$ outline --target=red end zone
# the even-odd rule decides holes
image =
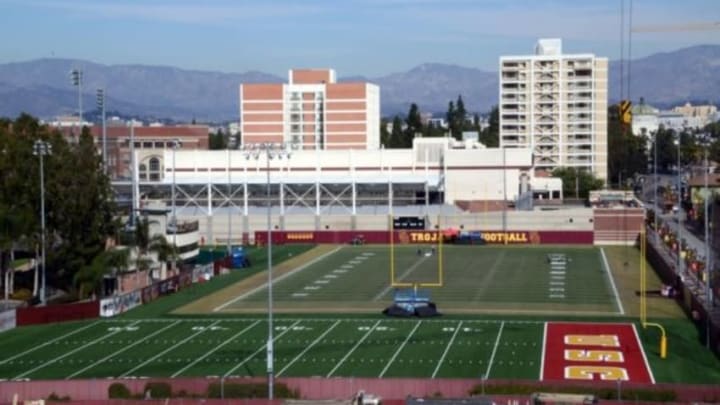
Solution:
[[[545,324],[545,340],[542,373],[541,380],[608,381],[620,380],[643,383],[655,383],[648,365],[633,324],[554,323],[550,322]]]

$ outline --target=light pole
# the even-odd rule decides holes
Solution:
[[[713,306],[713,301],[711,285],[711,276],[713,269],[712,257],[713,253],[710,248],[709,210],[709,202],[711,197],[708,186],[708,173],[709,169],[708,160],[708,150],[709,144],[706,143],[704,150],[704,222],[705,244],[705,266],[706,272],[705,276],[706,298],[706,302],[707,306],[706,311],[706,337],[706,347],[710,349],[710,316]]]
[[[276,157],[279,159],[291,157],[291,152],[283,146],[277,147],[271,143],[264,143],[245,149],[244,152],[246,159],[254,158],[258,160],[260,156],[264,156],[266,161],[266,189],[267,211],[267,240],[268,306],[268,326],[267,351],[268,394],[268,399],[273,399],[274,373],[273,368],[274,359],[273,354],[273,307],[272,248],[271,199],[270,201],[270,160]]]
[[[678,250],[677,254],[678,258],[678,274],[681,274],[682,270],[682,208],[682,196],[681,163],[681,141],[682,133],[679,132],[677,142],[677,189],[678,197],[677,201],[678,205],[677,215],[678,223],[677,241],[678,245]]]
[[[655,130],[653,138],[654,139],[653,143],[654,155],[653,159],[654,173],[653,183],[654,191],[654,223],[655,241],[657,242],[659,237],[658,224],[658,197],[657,193],[658,187],[657,162],[657,138],[658,132]]]
[[[107,132],[106,123],[105,94],[104,89],[97,89],[97,107],[101,110],[102,128],[102,156],[103,170],[106,175],[108,175],[107,154],[107,147],[106,130]]]
[[[82,89],[83,75],[83,71],[79,69],[72,69],[70,73],[73,85],[78,88],[78,125],[81,130],[82,127],[83,118],[82,99]]]
[[[176,248],[177,244],[177,228],[176,205],[176,151],[181,145],[180,139],[175,139],[171,141],[172,152],[172,166],[173,170],[172,179],[171,200],[172,208],[171,224],[173,233],[173,247]]]
[[[46,236],[45,205],[44,168],[44,156],[52,153],[52,146],[50,143],[40,140],[36,140],[34,144],[34,154],[39,157],[40,171],[40,185],[41,191],[40,195],[41,199],[41,254],[42,276],[40,299],[42,304],[46,305]]]
[[[228,232],[227,251],[229,256],[233,255],[232,254],[232,197],[232,189],[231,166],[231,156],[232,152],[229,147],[227,150],[227,158],[228,162],[227,171],[228,193]]]

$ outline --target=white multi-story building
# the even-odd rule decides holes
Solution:
[[[537,42],[534,55],[500,57],[499,82],[500,146],[506,148],[529,148],[533,150],[535,169],[542,171],[551,171],[558,167],[573,167],[590,171],[603,180],[607,180],[607,92],[608,60],[591,54],[563,54],[561,39],[542,39]]]

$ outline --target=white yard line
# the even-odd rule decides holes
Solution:
[[[401,275],[397,279],[398,281],[403,279],[411,273],[425,261],[428,259],[424,256],[414,264],[410,267]],[[373,301],[377,301],[387,294],[390,290],[394,288],[392,284],[395,280],[391,280],[391,284],[389,285],[373,298]]]
[[[197,363],[232,341],[234,339],[243,334],[258,324],[261,321],[257,320],[239,332],[235,334],[226,340],[221,344],[215,347],[211,350],[207,352],[202,356],[197,358],[193,361],[176,372],[171,375],[171,379],[176,377]]]
[[[272,280],[274,284],[301,271],[314,264],[337,252],[343,248],[343,245],[335,249],[320,256],[298,267],[283,275]],[[239,301],[253,294],[266,288],[268,283],[264,283],[259,286],[244,293],[228,301],[213,309],[213,312],[217,312],[222,310],[238,301]]]
[[[8,358],[4,360],[0,361],[0,365],[13,360],[20,357],[49,345],[85,330],[97,324],[101,321],[97,321],[81,328],[68,333],[39,345]]]
[[[652,383],[655,384],[655,379],[647,358],[642,344],[639,337],[635,324],[631,324],[639,349],[642,355],[644,360],[645,366],[648,372]]]
[[[355,345],[336,365],[326,376],[326,378],[332,377],[332,375],[349,357],[364,341],[370,334],[382,321],[377,321]]]
[[[543,332],[542,347],[540,363],[540,372],[539,381],[543,381],[544,373],[544,365],[546,349],[547,332],[548,324],[546,321],[544,324]]]
[[[612,288],[613,293],[615,297],[617,307],[619,311],[620,315],[624,315],[625,312],[623,307],[612,275],[610,269],[603,247],[600,250],[603,262],[604,268],[606,272]]]
[[[260,348],[247,357],[242,361],[236,365],[223,375],[224,378],[228,377],[231,373],[244,364],[249,361],[258,354],[267,348],[267,343],[264,343]],[[300,320],[297,320],[296,322],[279,334],[273,337],[273,343],[288,332],[292,330],[296,325],[300,323]]]
[[[98,338],[82,346],[67,352],[62,355],[44,363],[15,377],[14,379],[19,379],[24,377],[38,370],[56,362],[79,351],[84,349],[98,342],[108,338],[122,331],[118,330],[105,335]],[[130,325],[131,327],[140,322],[138,321]]]
[[[382,378],[396,358],[406,345],[412,336],[422,323],[422,320],[420,320],[408,335],[404,341],[396,351],[384,368],[380,374],[378,378]]]
[[[152,362],[163,355],[169,352],[200,334],[206,331],[211,327],[215,325],[221,321],[219,319],[208,326],[196,332],[175,344],[162,351],[144,362],[122,374],[120,377],[126,377],[131,373],[139,369]]]
[[[68,376],[64,379],[70,379],[79,374],[90,369],[123,352],[149,339],[178,324],[180,322],[175,320],[175,322],[151,334],[146,336],[139,340],[117,351],[91,364],[80,370],[79,370]]]
[[[443,362],[449,351],[449,350],[453,343],[464,321],[460,321],[457,326],[453,335],[445,349],[431,377],[431,378],[435,378]]]
[[[495,343],[484,377],[487,380],[491,370],[492,366],[499,344],[504,326],[504,321],[503,321],[500,326],[500,327]]]
[[[292,360],[282,369],[275,375],[279,377],[291,366],[304,355],[330,332],[342,321],[338,320],[335,323],[316,339],[299,354]]]

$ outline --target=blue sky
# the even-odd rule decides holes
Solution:
[[[441,62],[495,71],[499,55],[530,54],[538,37],[562,37],[566,52],[590,52],[616,60],[620,55],[620,5],[629,6],[629,0],[232,0],[0,0],[0,62],[14,62],[46,57],[80,58],[106,64],[137,64],[170,65],[184,68],[233,72],[257,70],[284,76],[291,67],[334,67],[340,76],[357,75],[376,76],[406,70],[424,62]],[[637,26],[720,21],[720,0],[633,0],[633,23]],[[699,44],[720,44],[720,30],[699,32],[633,33],[633,58]]]

